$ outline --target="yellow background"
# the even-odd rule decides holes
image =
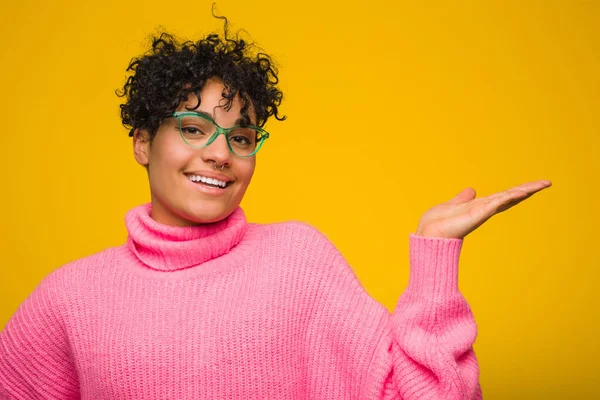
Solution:
[[[599,263],[599,146],[600,1],[425,2],[386,1],[334,2],[307,0],[301,2],[220,0],[217,9],[230,19],[232,29],[246,29],[252,39],[279,62],[285,122],[270,121],[266,127],[273,134],[259,155],[256,176],[242,204],[251,222],[269,222],[293,219],[309,222],[324,232],[342,251],[369,293],[391,311],[408,280],[408,237],[425,211],[470,186],[482,197],[531,180],[550,179],[553,186],[494,218],[466,237],[461,257],[460,286],[474,312],[480,331],[475,345],[485,399],[555,399],[590,398],[600,393],[593,383],[600,371],[598,272]],[[160,26],[187,39],[222,30],[222,23],[211,16],[211,2],[117,1],[51,1],[3,2],[0,8],[0,103],[0,152],[1,206],[0,328],[45,275],[65,263],[125,241],[124,212],[150,199],[144,170],[135,163],[127,130],[120,125],[118,99],[113,91],[123,86],[127,63],[147,48],[149,35]]]

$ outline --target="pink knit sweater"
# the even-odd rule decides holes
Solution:
[[[248,224],[241,208],[216,224],[184,228],[163,225],[151,219],[149,203],[132,209],[125,218],[129,236],[125,244],[73,262],[49,273],[17,310],[0,334],[0,398],[32,399],[481,399],[477,361],[472,346],[476,336],[476,326],[469,306],[457,288],[458,261],[462,243],[460,239],[425,238],[410,234],[410,279],[392,314],[366,293],[355,274],[334,246],[318,231],[304,223]]]

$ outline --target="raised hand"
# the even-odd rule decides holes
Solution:
[[[475,198],[477,192],[472,188],[466,188],[450,200],[434,207],[429,210],[421,217],[415,234],[419,236],[446,238],[463,238],[476,229],[494,215],[505,211],[538,192],[551,186],[551,182],[545,179],[533,182],[526,183],[486,197]]]

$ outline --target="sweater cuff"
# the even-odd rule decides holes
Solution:
[[[460,253],[462,247],[463,239],[453,238],[424,237],[413,234],[409,234],[410,274],[408,286],[407,290],[414,294],[421,295],[431,299],[446,298],[458,293],[458,264]]]

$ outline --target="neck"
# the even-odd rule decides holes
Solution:
[[[167,271],[174,271],[199,265],[214,258],[222,256],[239,243],[247,228],[247,222],[242,209],[238,207],[227,217],[217,222],[187,226],[178,226],[168,225],[152,218],[152,204],[148,203],[134,208],[127,213],[125,220],[128,232],[127,247],[136,255],[138,259],[152,269]]]

